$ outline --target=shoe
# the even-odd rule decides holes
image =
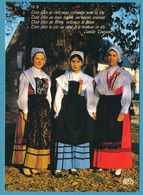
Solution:
[[[94,174],[96,172],[102,172],[104,170],[100,168],[94,168],[93,170]]]
[[[57,178],[61,178],[62,176],[61,170],[56,170],[54,174],[55,177]]]
[[[69,173],[73,175],[74,176],[78,176],[79,175],[77,170],[75,169],[69,169]]]
[[[32,177],[32,173],[31,173],[30,169],[26,168],[24,168],[19,171],[26,177]]]
[[[104,170],[100,168],[97,168],[96,171],[98,172],[102,172]]]
[[[121,177],[121,169],[118,169],[111,174],[115,177]]]
[[[55,173],[54,177],[55,176],[57,178],[62,178],[62,173],[58,172],[60,173]]]
[[[31,173],[35,175],[41,175],[41,173],[36,169],[30,169]]]

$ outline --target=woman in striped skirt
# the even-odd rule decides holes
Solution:
[[[131,100],[131,75],[126,71],[122,68],[118,66],[118,61],[119,63],[121,57],[122,51],[119,47],[115,46],[111,46],[107,52],[107,60],[109,67],[101,72],[95,77],[96,87],[96,94],[95,98],[97,107],[96,124],[96,138],[94,143],[95,145],[93,167],[104,169],[111,169],[114,176],[121,176],[121,169],[125,169],[132,168],[132,162],[131,139],[130,119],[129,114],[129,108]]]
[[[31,61],[34,65],[32,67],[24,71],[20,76],[20,80],[18,101],[19,111],[17,124],[15,132],[14,148],[13,150],[12,163],[16,165],[22,165],[22,173],[26,176],[30,177],[33,173],[37,174],[39,169],[47,169],[50,162],[50,145],[51,129],[50,116],[51,98],[51,94],[50,89],[51,83],[50,79],[46,73],[42,71],[41,67],[42,68],[46,61],[46,56],[45,52],[43,48],[32,48],[31,55]]]
[[[69,170],[70,173],[74,175],[77,174],[77,169],[81,169],[90,168],[90,152],[89,143],[93,137],[94,123],[95,105],[94,94],[93,89],[92,78],[81,71],[81,68],[83,64],[84,56],[83,52],[79,51],[73,51],[70,56],[71,71],[67,72],[56,79],[57,83],[57,90],[54,103],[54,107],[56,120],[55,137],[55,163],[56,161],[55,167],[56,171],[55,172],[55,177],[62,177],[62,173],[61,170]]]

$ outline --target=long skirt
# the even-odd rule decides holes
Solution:
[[[55,144],[56,142],[55,149],[55,168],[58,169],[66,169],[77,168],[82,169],[91,167],[90,166],[90,150],[89,143],[93,138],[94,125],[94,121],[89,115],[87,109],[86,102],[86,98],[84,93],[79,95],[78,96],[79,82],[74,81],[70,81],[69,84],[69,90],[67,94],[65,94],[62,100],[62,104],[61,109],[55,123],[56,123],[55,128]]]
[[[131,141],[131,136],[130,119],[129,114],[126,114],[123,123],[122,138],[121,143],[121,147],[116,149],[107,149],[109,148],[101,149],[97,149],[97,147],[94,151],[93,162],[93,167],[109,169],[125,169],[132,168],[132,158]]]
[[[65,169],[65,170],[73,168],[83,169],[90,168],[90,148],[89,143],[82,144],[74,146],[74,145],[65,144],[58,142],[56,143],[55,144],[55,155],[56,165],[56,169]]]
[[[12,164],[21,165],[25,167],[39,169],[47,168],[50,163],[50,146],[51,132],[50,115],[50,111],[48,101],[44,98],[38,95],[30,95],[28,99],[28,119],[26,123],[23,119],[23,113],[20,111],[18,115],[17,124],[15,131],[14,150],[13,148]]]

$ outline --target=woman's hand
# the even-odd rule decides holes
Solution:
[[[27,120],[27,114],[24,113],[23,116],[23,118],[26,122]]]
[[[125,116],[125,114],[124,113],[120,113],[118,116],[117,121],[119,121],[120,122],[124,120]]]
[[[92,115],[92,117],[95,121],[96,119],[96,112],[93,112]]]

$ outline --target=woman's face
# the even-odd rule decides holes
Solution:
[[[107,61],[110,66],[113,67],[117,65],[119,58],[118,60],[118,55],[115,51],[111,50],[110,50],[107,55]]]
[[[45,63],[46,62],[45,57],[46,56],[42,53],[36,53],[33,59],[33,63],[34,67],[38,68],[36,69],[41,69]]]
[[[72,71],[76,73],[80,72],[81,68],[81,66],[84,64],[77,58],[79,57],[75,57],[69,62],[71,63],[71,67]]]

